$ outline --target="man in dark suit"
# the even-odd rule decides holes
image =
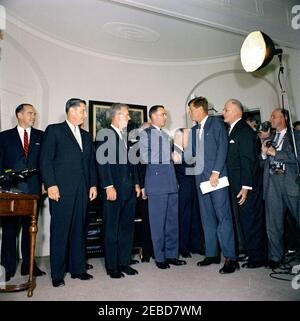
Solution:
[[[255,201],[261,193],[259,189],[259,172],[258,159],[256,149],[256,135],[250,126],[242,119],[243,111],[243,106],[237,99],[231,99],[226,102],[224,109],[224,120],[230,127],[228,140],[229,140],[227,160],[228,174],[230,185],[231,198],[233,211],[236,211],[236,218],[240,225],[242,234],[244,241],[244,249],[249,260],[241,266],[248,268],[256,268],[264,266],[266,258],[264,224],[264,213],[262,207],[259,211],[255,210]]]
[[[87,115],[86,110],[86,104],[84,100],[74,98],[67,100],[66,107],[67,120],[62,123],[49,125],[46,130],[44,136],[40,163],[43,180],[47,189],[49,198],[51,219],[50,226],[50,258],[52,283],[54,287],[64,286],[64,275],[66,271],[70,272],[72,278],[77,278],[81,280],[88,280],[93,277],[86,272],[85,253],[86,218],[88,201],[96,198],[97,194],[97,175],[95,165],[95,157],[92,140],[89,134],[80,127]]]
[[[149,109],[149,115],[152,125],[141,133],[140,142],[140,154],[143,162],[147,164],[145,180],[145,192],[148,198],[149,214],[151,233],[156,264],[158,268],[163,269],[169,268],[170,264],[177,265],[187,264],[185,261],[177,259],[178,255],[178,188],[174,165],[172,158],[172,150],[169,135],[161,128],[165,126],[167,115],[164,106],[160,105],[155,105]]]
[[[136,199],[140,194],[140,188],[138,182],[138,176],[136,166],[131,164],[128,160],[128,153],[129,151],[126,130],[128,122],[130,118],[127,105],[118,103],[111,106],[109,111],[111,120],[110,128],[100,130],[97,135],[97,155],[98,171],[100,180],[102,196],[104,203],[104,243],[105,263],[107,274],[112,278],[122,278],[124,274],[131,275],[138,274],[138,271],[130,267],[131,255],[133,243]]]
[[[0,133],[0,175],[7,169],[17,170],[32,169],[39,169],[39,159],[42,140],[43,132],[32,127],[34,125],[36,117],[36,112],[33,106],[29,104],[22,104],[17,107],[15,112],[17,117],[18,125],[14,128]],[[14,276],[16,269],[17,251],[16,240],[19,230],[20,222],[22,227],[22,235],[21,248],[23,261],[21,268],[21,274],[26,276],[29,272],[29,263],[30,243],[29,234],[30,218],[26,217],[19,218],[17,217],[6,217],[2,219],[2,235],[1,258],[1,263],[5,268],[7,281]],[[24,193],[31,194],[41,195],[42,187],[39,171],[37,174],[27,178],[23,181],[18,182],[16,187]],[[42,271],[34,264],[33,276],[39,276],[47,274]]]
[[[210,181],[210,186],[217,187],[220,178],[227,176],[226,161],[228,143],[226,130],[222,121],[218,118],[208,116],[208,100],[204,97],[197,97],[188,102],[190,115],[192,120],[199,124],[193,127],[191,131],[189,146],[189,155],[187,150],[186,155],[187,161],[193,157],[196,161],[195,168],[195,177],[198,193],[200,212],[205,238],[205,250],[206,258],[196,264],[199,266],[206,266],[220,263],[219,244],[225,258],[224,266],[219,271],[221,274],[232,273],[240,267],[236,260],[236,256],[232,218],[229,199],[228,188],[226,187],[203,194],[199,186],[201,182]]]
[[[300,210],[299,206],[300,194],[299,177],[300,147],[300,137],[299,132],[295,132],[295,141],[298,154],[298,160],[296,158],[290,130],[288,127],[289,122],[288,118],[288,114],[285,109],[277,108],[272,112],[271,119],[272,128],[276,129],[276,133],[274,139],[269,141],[269,144],[265,142],[262,146],[262,152],[261,156],[264,167],[263,180],[264,188],[263,192],[266,208],[266,221],[268,240],[268,266],[273,269],[279,267],[283,260],[284,256],[284,234],[285,230],[284,225],[287,208],[294,218],[294,221],[298,223],[298,228],[300,228]]]

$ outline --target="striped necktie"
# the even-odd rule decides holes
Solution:
[[[28,138],[28,134],[25,128],[24,131],[24,151],[26,159],[28,156],[28,151],[29,145]]]

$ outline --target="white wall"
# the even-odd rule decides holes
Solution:
[[[260,108],[263,120],[268,119],[272,109],[279,105],[276,76],[273,65],[256,75],[244,73],[237,57],[187,64],[155,64],[127,61],[119,61],[115,59],[106,59],[98,55],[81,51],[72,50],[34,36],[14,25],[8,22],[8,28],[4,40],[0,44],[2,48],[2,56],[0,68],[0,96],[2,109],[1,118],[2,130],[12,127],[15,123],[13,113],[16,105],[25,101],[33,103],[36,107],[40,116],[36,127],[44,129],[47,124],[64,120],[64,107],[66,100],[72,97],[79,97],[88,100],[115,101],[151,106],[158,103],[166,106],[170,115],[169,128],[186,126],[185,104],[191,94],[205,95],[218,110],[222,109],[225,101],[230,98],[238,98],[250,109]],[[48,202],[46,202],[39,224],[37,255],[49,255],[49,223]],[[300,67],[299,62],[299,51],[290,50],[289,54],[297,67],[296,71],[291,70],[291,78],[299,84]],[[293,84],[295,105],[300,106],[299,89]],[[300,114],[298,110],[298,119]]]

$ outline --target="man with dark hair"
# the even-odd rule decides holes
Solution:
[[[111,106],[109,111],[111,120],[110,128],[105,130],[109,136],[105,135],[101,129],[97,135],[97,142],[98,146],[97,151],[97,165],[104,204],[104,242],[105,264],[107,274],[112,278],[122,278],[124,274],[131,275],[138,274],[138,271],[130,267],[133,242],[136,198],[140,196],[140,188],[136,166],[128,163],[128,154],[129,150],[126,132],[127,126],[130,119],[128,106],[123,104],[118,103]],[[108,144],[108,148],[102,151],[102,147]]]
[[[205,240],[205,259],[196,264],[201,267],[213,264],[219,264],[221,260],[219,250],[219,245],[225,258],[225,263],[219,272],[223,274],[232,273],[240,267],[236,260],[236,256],[232,218],[227,187],[215,190],[204,194],[200,188],[200,183],[208,181],[212,187],[217,187],[220,178],[227,176],[226,161],[228,143],[226,130],[222,121],[218,118],[208,116],[208,100],[204,97],[197,97],[188,102],[190,116],[192,121],[199,123],[193,127],[191,131],[189,147],[189,152],[186,152],[187,162],[191,159],[195,159],[195,178],[197,187],[201,219],[203,227]]]
[[[89,134],[84,129],[80,128],[86,117],[86,104],[84,100],[74,98],[67,101],[66,106],[66,110],[67,118],[65,122],[48,126],[45,132],[41,154],[41,169],[43,180],[47,189],[49,198],[51,219],[50,228],[50,258],[52,283],[54,287],[64,286],[64,275],[66,271],[70,272],[73,279],[88,280],[93,277],[86,272],[85,253],[86,218],[88,201],[96,198],[97,194],[97,175],[95,165],[95,158],[92,140]]]
[[[17,170],[31,169],[39,169],[39,161],[43,132],[33,128],[36,117],[36,112],[34,108],[31,104],[24,103],[18,106],[15,111],[18,123],[16,127],[12,129],[4,131],[0,133],[0,175],[7,169]],[[29,261],[30,245],[29,234],[30,218],[26,217],[2,217],[2,224],[1,264],[5,267],[7,281],[14,276],[16,270],[17,250],[16,240],[20,223],[22,227],[22,234],[21,249],[23,261],[21,268],[21,274],[26,276],[29,272]],[[18,182],[16,187],[24,193],[31,194],[41,195],[42,187],[39,171],[37,174],[27,178],[23,181]],[[37,267],[36,263],[34,263],[34,276],[39,276],[47,274]]]
[[[242,118],[243,112],[243,107],[240,101],[236,99],[230,99],[225,103],[224,112],[224,121],[230,126],[228,139],[229,141],[227,159],[228,176],[230,185],[229,189],[231,196],[232,209],[234,213],[236,230],[236,242],[238,243],[237,229],[239,225],[243,239],[243,246],[249,260],[241,266],[248,268],[257,268],[265,265],[266,258],[265,243],[264,216],[263,208],[256,209],[255,204],[259,195],[261,198],[261,191],[259,188],[259,165],[257,153],[257,146],[256,135],[254,132]]]
[[[178,189],[174,166],[172,158],[172,152],[170,138],[166,132],[161,128],[165,126],[167,115],[164,106],[160,105],[156,105],[150,108],[149,115],[152,125],[144,130],[141,134],[140,141],[140,153],[142,161],[147,164],[145,179],[145,193],[148,197],[149,215],[151,233],[156,264],[158,268],[163,269],[169,268],[170,264],[175,265],[182,265],[187,263],[185,261],[177,259],[178,255]]]

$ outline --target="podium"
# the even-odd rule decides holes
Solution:
[[[23,194],[5,193],[0,192],[0,217],[17,216],[31,216],[31,221],[29,229],[30,243],[30,254],[29,273],[29,277],[28,282],[22,284],[12,285],[5,285],[4,287],[0,287],[0,292],[11,292],[24,290],[28,289],[27,296],[32,297],[34,288],[36,284],[33,275],[33,270],[35,251],[37,228],[37,203],[40,197],[36,195]]]

